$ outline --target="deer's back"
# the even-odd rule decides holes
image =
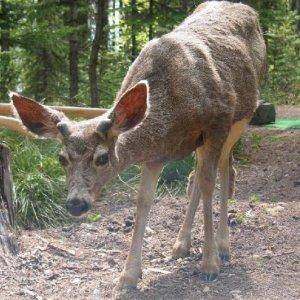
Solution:
[[[216,122],[221,126],[227,126],[241,119],[250,118],[256,108],[258,97],[258,84],[264,73],[266,56],[265,47],[256,12],[246,5],[226,2],[208,2],[199,6],[196,11],[172,32],[148,43],[129,70],[120,90],[120,95],[128,88],[143,79],[148,80],[150,88],[150,107],[148,116],[136,130],[124,136],[120,147],[126,150],[130,149],[132,157],[138,156],[134,149],[143,150],[143,161],[155,155],[158,159],[165,160],[179,158],[193,151],[199,142],[199,134]]]

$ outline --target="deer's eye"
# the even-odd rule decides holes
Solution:
[[[95,165],[98,166],[102,166],[108,163],[109,159],[108,153],[106,152],[104,153],[103,153],[97,156],[96,157],[94,161]]]
[[[62,166],[67,166],[69,163],[68,159],[63,154],[59,154],[59,161]]]

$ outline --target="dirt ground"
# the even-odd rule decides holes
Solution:
[[[144,243],[143,277],[136,290],[128,294],[128,299],[300,299],[298,270],[299,264],[299,224],[300,212],[299,208],[300,190],[300,130],[290,130],[286,131],[251,127],[245,136],[245,156],[248,160],[236,164],[238,172],[235,201],[230,201],[229,221],[231,229],[231,243],[232,257],[230,263],[222,267],[219,278],[210,284],[201,280],[201,248],[203,244],[202,211],[201,206],[195,218],[191,255],[185,259],[171,260],[171,250],[183,218],[187,203],[187,197],[167,195],[155,199]],[[0,299],[110,299],[128,250],[132,229],[132,220],[135,209],[132,199],[136,193],[128,188],[126,192],[115,189],[110,190],[96,206],[93,210],[101,212],[101,219],[96,222],[77,221],[71,225],[55,229],[23,231],[20,237],[21,254],[17,257],[0,256]],[[218,193],[216,193],[214,219],[218,222]],[[290,115],[289,108],[280,108],[279,115]]]

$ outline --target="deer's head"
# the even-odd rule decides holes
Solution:
[[[100,116],[89,120],[81,121],[77,122],[69,120],[62,112],[52,109],[32,100],[15,93],[11,93],[11,99],[17,115],[25,127],[32,133],[40,137],[55,139],[62,141],[62,148],[59,156],[59,160],[66,172],[67,181],[69,190],[66,204],[67,208],[72,215],[79,216],[89,210],[92,203],[98,195],[101,188],[107,182],[118,172],[118,154],[116,151],[116,144],[119,135],[133,128],[142,121],[146,113],[147,109],[148,87],[147,82],[142,81],[124,93],[116,103],[112,109],[108,110]]]

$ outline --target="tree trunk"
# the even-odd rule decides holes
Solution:
[[[292,0],[291,3],[291,7],[296,13],[298,17],[296,21],[296,31],[298,35],[300,32],[300,17],[299,19],[300,11],[300,0]]]
[[[188,7],[189,5],[188,0],[181,0],[181,4],[183,12],[184,12],[186,15],[188,11]]]
[[[1,50],[2,52],[10,50],[9,49],[9,42],[10,38],[9,25],[10,24],[9,19],[9,9],[8,5],[5,1],[1,1],[1,11],[0,15],[2,20],[4,20],[3,24],[1,26],[1,31],[0,42]]]
[[[137,56],[137,48],[136,31],[136,25],[135,20],[137,16],[136,0],[131,0],[131,37],[131,42],[132,46],[131,53],[131,58],[132,62],[134,61]]]
[[[0,82],[0,95],[1,99],[5,99],[7,96],[9,85],[11,78],[12,77],[7,74],[11,74],[10,70],[11,66],[11,61],[9,51],[8,53],[10,46],[10,28],[9,7],[6,1],[1,1],[0,14],[0,19],[4,21],[1,25],[0,44],[0,51],[2,52],[1,59],[1,64],[2,64],[0,72],[1,72],[0,77],[1,75]],[[6,74],[5,76],[2,74]]]
[[[51,75],[54,71],[53,70],[54,68],[52,60],[51,53],[46,49],[41,49],[40,53],[39,51],[39,56],[40,62],[42,66],[41,71],[41,78],[40,83],[37,87],[37,92],[36,90],[35,97],[38,99],[42,99],[46,97],[49,102],[53,101],[51,93],[49,86],[49,83],[51,79]]]
[[[153,12],[154,0],[149,0],[149,28],[148,37],[149,41],[153,39]]]
[[[10,160],[9,151],[7,147],[1,144],[0,145],[0,242],[2,249],[4,253],[8,252],[14,255],[18,253],[18,246],[15,238],[13,229],[15,225],[15,212],[13,198],[14,198],[13,189],[13,184],[10,166]]]
[[[79,47],[78,36],[76,32],[75,31],[77,28],[78,23],[77,20],[77,5],[76,0],[71,0],[69,3],[69,23],[71,27],[73,32],[70,34],[69,41],[69,63],[70,85],[69,95],[70,99],[70,105],[76,105],[78,101],[77,102],[78,88],[78,57]]]
[[[100,49],[106,50],[107,46],[107,32],[106,28],[107,24],[107,12],[108,4],[107,0],[96,0],[96,8],[95,21],[96,25],[95,34],[92,44],[89,66],[89,76],[90,86],[91,106],[94,107],[98,107],[100,104],[100,100],[98,84],[97,71],[98,60],[98,56]]]

